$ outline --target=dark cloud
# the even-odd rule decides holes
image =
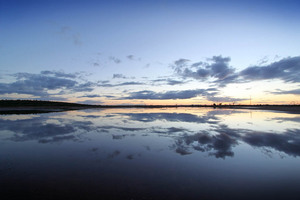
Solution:
[[[132,132],[137,131],[145,130],[145,128],[133,128],[129,127],[113,126],[100,126],[96,127],[102,130],[105,130],[116,129],[124,131],[128,131]]]
[[[190,60],[182,58],[177,60],[172,64],[174,65],[171,65],[173,69],[177,72],[181,72],[183,68],[187,67]]]
[[[20,74],[16,74],[17,79],[18,80],[12,83],[1,83],[0,85],[1,89],[0,90],[0,94],[10,93],[29,94],[40,96],[47,96],[47,90],[64,89],[70,89],[76,86],[77,82],[73,80],[63,78],[48,76],[43,75],[39,74],[32,74],[26,73]]]
[[[79,139],[78,139],[73,135],[67,135],[63,136],[55,136],[51,138],[44,138],[39,140],[39,143],[55,143],[65,141],[71,140],[74,141],[79,141]]]
[[[134,55],[129,55],[126,57],[130,60],[134,60]]]
[[[224,125],[220,125],[214,130],[220,134],[225,134],[234,139],[238,141],[242,141],[252,146],[257,147],[268,148],[294,156],[300,156],[300,129],[288,129],[285,131],[280,133],[268,132],[262,132],[254,131],[247,129],[231,129]]]
[[[141,61],[141,58],[137,58],[137,57],[133,55],[129,55],[125,57],[127,57],[127,59],[134,61]]]
[[[176,140],[174,145],[171,147],[175,149],[175,152],[181,155],[188,155],[193,153],[191,152],[190,152],[188,147],[184,145],[184,141],[180,139],[178,140]]]
[[[141,82],[129,81],[131,82],[126,82],[115,84],[111,84],[107,82],[98,82],[97,86],[104,87],[117,87],[122,86],[137,85],[142,85],[146,84]]]
[[[240,83],[258,80],[264,80],[277,79],[285,81],[283,82],[300,83],[300,56],[296,57],[291,57],[285,58],[267,65],[262,65],[267,62],[260,62],[260,65],[247,67],[247,68],[239,72],[229,65],[231,59],[228,57],[217,56],[213,56],[212,58],[207,59],[207,62],[197,62],[189,65],[189,60],[185,59],[180,59],[176,61],[171,65],[175,73],[180,76],[184,78],[191,78],[202,81],[206,81],[217,84],[218,86],[223,87],[230,83]]]
[[[56,77],[69,78],[73,78],[73,79],[77,77],[78,75],[78,73],[66,73],[62,71],[52,71],[47,70],[39,72],[43,75],[52,75]]]
[[[212,135],[205,131],[202,132],[192,135],[187,135],[183,137],[183,141],[184,141],[186,145],[192,145],[192,148],[198,151],[205,152],[209,152],[209,154],[214,156],[217,158],[233,157],[234,153],[232,150],[232,146],[237,145],[237,140],[224,133],[221,133],[217,135]],[[180,145],[183,146],[185,145]]]
[[[0,120],[0,130],[8,130],[14,133],[10,139],[17,142],[22,141],[36,140],[41,143],[58,142],[66,140],[70,140],[77,141],[82,140],[79,133],[85,133],[91,131],[95,129],[92,123],[88,121],[80,121],[60,119],[62,123],[61,124],[51,123],[45,123],[49,117],[39,117],[37,118],[22,120],[13,121],[7,120]]]
[[[103,97],[110,98],[117,98],[115,96],[111,95],[106,95]]]
[[[277,62],[274,62],[268,65],[262,66],[252,66],[247,68],[240,72],[240,75],[243,79],[248,80],[263,80],[274,79],[278,79],[282,80],[286,82],[291,82],[296,83],[300,82],[300,56],[296,57],[291,57],[285,58]]]
[[[202,62],[196,62],[197,63],[193,63],[191,66],[191,67],[195,67],[196,68],[205,64]]]
[[[129,55],[125,57],[127,57],[127,59],[134,61],[141,61],[141,58],[137,58],[137,57],[133,55]]]
[[[236,102],[240,101],[249,100],[244,98],[239,98],[225,97],[227,96],[223,97],[220,97],[211,95],[207,95],[206,99],[210,101],[217,102]]]
[[[134,85],[144,85],[144,83],[132,81],[130,82],[125,82],[115,85],[117,86],[121,86]]]
[[[280,117],[272,118],[272,120],[276,120],[280,122],[280,123],[288,121],[291,121],[300,123],[300,116],[298,117]]]
[[[270,59],[266,56],[262,58],[258,61],[258,65],[262,65],[267,63],[269,60]]]
[[[91,82],[80,83],[76,80],[79,74],[70,74],[62,72],[52,71],[43,71],[39,74],[25,73],[18,73],[11,75],[16,78],[16,81],[9,83],[0,83],[0,94],[10,94],[14,93],[21,94],[28,94],[47,98],[48,96],[50,99],[51,95],[48,92],[48,90],[62,90],[58,94],[65,94],[69,92],[86,92],[94,90],[95,84]]]
[[[190,90],[174,91],[160,92],[156,92],[148,90],[146,90],[135,92],[131,92],[128,97],[123,97],[120,99],[147,99],[156,100],[177,99],[188,99],[193,98],[199,96],[201,96],[205,98],[210,101],[223,102],[230,102],[246,100],[247,99],[241,98],[222,97],[218,97],[215,95],[218,95],[218,90],[214,88],[209,88],[211,89],[202,89]]]
[[[300,89],[296,89],[292,90],[288,90],[282,91],[284,90],[278,90],[275,92],[270,92],[273,94],[283,94],[281,95],[285,94],[289,94],[300,95]]]
[[[228,57],[217,56],[213,56],[210,60],[214,63],[211,64],[206,66],[207,67],[205,68],[210,70],[210,75],[213,77],[217,78],[218,80],[222,80],[229,76],[230,75],[234,73],[234,69],[228,65],[231,59]]]
[[[295,156],[300,156],[300,129],[289,129],[284,133],[282,134],[270,133],[259,132],[255,133],[249,133],[242,137],[243,141],[253,146],[260,147],[268,147],[274,149],[278,151],[283,152],[289,155]]]
[[[223,158],[230,157],[234,156],[233,147],[237,146],[241,141],[250,145],[254,147],[257,147],[268,150],[268,153],[272,153],[272,150],[283,152],[288,155],[297,157],[300,156],[300,140],[299,136],[300,132],[300,129],[288,129],[284,132],[280,133],[266,132],[260,132],[254,131],[247,129],[232,129],[226,126],[227,125],[217,124],[219,125],[210,130],[199,131],[198,133],[192,134],[187,134],[185,133],[181,136],[177,138],[171,149],[176,149],[176,152],[182,155],[189,154],[194,150],[203,152],[207,152],[211,155],[217,158]],[[217,133],[212,135],[211,132]]]
[[[91,82],[85,82],[87,83],[75,84],[77,85],[70,89],[73,91],[76,92],[89,92],[93,91],[96,85],[95,83]]]
[[[120,59],[113,56],[111,56],[110,55],[109,60],[112,61],[117,64],[121,63],[121,60]]]
[[[96,94],[93,94],[89,95],[85,95],[79,97],[93,98],[101,97],[101,96]]]
[[[113,74],[113,79],[117,78],[126,79],[127,77],[122,74]]]
[[[99,118],[98,122],[102,122],[101,117],[107,118],[107,115],[104,116],[86,115],[86,121],[79,121],[70,119],[63,117],[57,119],[57,113],[54,118],[58,122],[54,123],[50,120],[53,115],[42,115],[33,119],[10,120],[0,119],[0,131],[11,131],[10,139],[17,142],[36,140],[41,143],[51,143],[69,140],[74,141],[82,141],[87,132],[93,131],[106,133],[110,133],[112,139],[122,139],[128,136],[133,136],[136,134],[146,135],[151,133],[170,138],[173,140],[173,145],[167,146],[180,155],[187,155],[198,151],[205,152],[209,155],[218,158],[234,157],[234,148],[240,144],[247,144],[253,147],[267,150],[269,154],[273,152],[281,152],[294,157],[300,156],[300,129],[287,129],[284,131],[269,131],[254,131],[250,129],[232,128],[220,123],[223,121],[217,115],[228,115],[232,112],[241,112],[243,111],[221,110],[212,110],[201,116],[192,114],[171,112],[167,113],[116,113],[115,116],[124,116],[128,121],[153,122],[156,120],[163,122],[178,122],[169,127],[163,127],[150,125],[150,126],[135,127],[119,126],[112,121],[113,125],[96,125],[88,120],[92,118]],[[193,124],[198,123],[202,123],[210,126],[182,126],[181,122]],[[278,117],[271,120],[284,121],[287,119]],[[290,118],[295,122],[299,122],[299,118]],[[197,131],[192,129],[196,127],[200,127]]]
[[[118,140],[123,139],[126,135],[127,134],[119,135],[114,135],[113,133],[112,138],[114,140]]]
[[[215,83],[219,83],[223,85],[224,85],[228,82],[231,82],[237,78],[234,73],[235,73],[235,69],[229,66],[230,58],[228,57],[216,56],[211,57],[213,58],[208,59],[209,63],[201,62],[194,63],[190,65],[188,65],[189,60],[185,59],[180,59],[174,62],[172,66],[176,73],[181,76],[185,78],[192,78],[203,81],[208,79],[209,78],[213,78]]]
[[[199,123],[215,123],[220,119],[215,116],[216,115],[215,113],[202,116],[201,117],[196,115],[184,113],[125,113],[127,114],[120,113],[121,115],[125,115],[130,117],[130,120],[144,122],[152,122],[158,120],[173,122],[180,122]],[[174,133],[174,129],[168,129],[167,132],[173,131]]]
[[[100,101],[92,100],[86,100],[84,101],[77,101],[77,103],[85,104],[89,104],[98,105],[104,102]]]
[[[170,85],[180,85],[185,83],[188,81],[179,80],[168,78],[163,78],[159,79],[151,80],[151,83],[156,84],[156,83]]]
[[[203,89],[199,89],[197,90],[193,90],[175,91],[171,91],[158,93],[153,91],[146,90],[135,92],[130,93],[130,96],[122,98],[125,99],[151,99],[155,100],[156,99],[188,99],[202,95],[207,92]]]
[[[101,65],[97,62],[95,62],[94,61],[93,66],[97,67]]]
[[[130,117],[130,120],[145,122],[153,122],[157,120],[162,121],[197,123],[211,124],[210,128],[206,129],[207,130],[194,131],[181,127],[171,127],[167,128],[157,127],[152,127],[150,132],[159,134],[162,136],[171,137],[175,139],[174,144],[170,147],[177,153],[181,155],[187,155],[192,153],[195,151],[206,152],[210,155],[219,158],[234,157],[234,152],[233,148],[241,143],[246,143],[254,147],[258,147],[264,149],[268,149],[268,153],[272,153],[272,150],[285,153],[292,156],[300,156],[300,129],[288,129],[285,131],[277,133],[271,132],[259,132],[248,129],[234,128],[230,128],[226,125],[220,123],[221,121],[218,115],[229,115],[233,112],[242,112],[244,111],[221,110],[212,110],[214,111],[207,112],[206,115],[200,116],[190,114],[182,113],[119,113]],[[290,120],[297,122],[300,120],[296,118]],[[273,120],[284,120],[286,119],[276,118]]]
[[[128,77],[122,74],[113,74],[113,79],[135,79],[135,77],[131,76],[133,77]]]

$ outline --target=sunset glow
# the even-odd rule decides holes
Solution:
[[[201,104],[300,104],[300,50],[299,1],[196,1],[191,0],[185,1],[112,1],[47,1],[36,1],[0,0],[0,25],[1,29],[0,46],[0,99],[33,99],[109,105],[139,104],[144,105]]]

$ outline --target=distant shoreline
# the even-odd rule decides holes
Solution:
[[[209,105],[93,105],[72,103],[60,102],[45,101],[25,100],[0,100],[0,114],[19,114],[40,113],[59,112],[71,110],[76,110],[98,108],[102,109],[123,108],[184,108],[182,107],[191,108],[204,108],[227,109],[241,109],[262,110],[267,110],[282,111],[296,114],[300,114],[300,105],[215,105],[217,104]]]

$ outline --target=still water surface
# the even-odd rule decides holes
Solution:
[[[8,198],[55,199],[61,197],[80,199],[264,199],[300,199],[300,115],[274,111],[229,110],[202,108],[170,108],[166,109],[93,109],[55,113],[19,115],[0,115],[0,196]]]

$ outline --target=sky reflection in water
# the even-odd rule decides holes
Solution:
[[[37,198],[44,197],[55,198],[60,196],[90,198],[104,197],[114,199],[180,199],[184,198],[193,199],[205,198],[214,199],[297,199],[298,189],[300,182],[300,115],[271,111],[226,110],[195,108],[187,108],[175,109],[101,109],[30,115],[0,115],[0,181],[3,195],[9,197],[17,197],[28,196]]]

